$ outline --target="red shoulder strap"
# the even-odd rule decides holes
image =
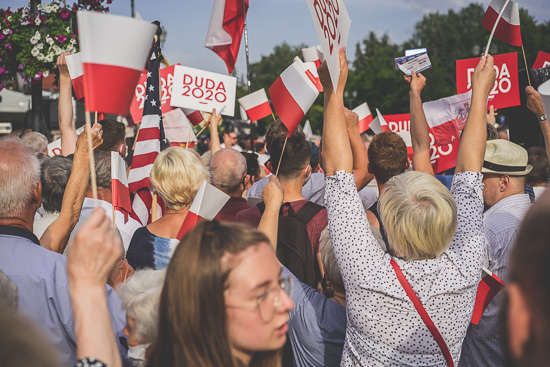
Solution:
[[[454,363],[452,357],[446,344],[442,336],[439,332],[412,288],[406,279],[399,266],[393,259],[390,262],[393,268],[400,283],[408,296],[413,303],[417,311],[428,328],[432,335],[435,339],[443,354],[447,362],[448,366],[454,367]]]

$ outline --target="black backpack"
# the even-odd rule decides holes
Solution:
[[[279,222],[277,238],[277,249],[276,253],[279,260],[299,280],[315,289],[321,277],[319,267],[313,255],[311,243],[306,227],[312,218],[324,207],[309,201],[296,213],[290,203],[285,203],[281,206],[279,214]],[[266,208],[263,202],[256,205],[262,214]],[[283,215],[284,206],[288,208],[288,215]]]

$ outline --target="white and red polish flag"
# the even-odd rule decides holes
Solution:
[[[460,133],[464,127],[469,113],[471,101],[471,90],[467,92],[449,97],[444,98],[437,100],[423,103],[423,107],[427,122],[430,128],[430,132],[434,135],[435,140],[438,145],[443,145],[451,143],[460,137]]]
[[[321,65],[322,61],[322,51],[318,50],[320,46],[314,46],[310,47],[301,49],[303,58],[305,62],[312,62],[314,63],[316,68],[317,68]]]
[[[127,115],[137,83],[146,61],[157,26],[148,22],[131,18],[88,11],[79,11],[77,15],[84,76],[85,104],[87,111],[100,111],[106,113]]]
[[[305,62],[303,63],[306,68],[306,72],[311,81],[313,82],[319,92],[323,92],[323,88],[318,73],[317,68],[313,62]]]
[[[376,109],[377,115],[370,124],[369,127],[375,134],[379,134],[386,131],[390,131],[389,125],[388,124],[378,109]]]
[[[112,200],[112,205],[114,209],[124,213],[125,223],[128,221],[128,215],[132,212],[132,208],[126,170],[126,164],[118,152],[111,152],[111,178]]]
[[[364,132],[369,129],[369,126],[373,120],[373,117],[370,109],[366,101],[351,111],[355,113],[358,115],[359,122],[358,120],[358,129],[360,134]]]
[[[513,46],[522,46],[522,41],[520,27],[520,20],[518,3],[511,0],[504,10],[504,11],[495,31],[494,35],[501,40]],[[506,2],[506,0],[492,0],[482,20],[482,25],[491,33],[494,25]]]
[[[184,113],[193,126],[195,126],[199,124],[204,121],[204,118],[201,112],[202,111],[184,108],[181,108]]]
[[[493,299],[501,290],[505,288],[506,284],[497,276],[486,268],[482,268],[484,275],[478,285],[475,301],[474,309],[472,313],[471,324],[477,325],[479,322],[483,313],[487,307]]]
[[[276,80],[269,89],[271,101],[279,117],[288,130],[287,136],[291,136],[293,132],[305,115],[319,94],[318,90],[308,73],[306,68],[299,58],[293,62]]]
[[[83,71],[82,56],[81,52],[75,54],[66,56],[66,60],[67,66],[72,83],[76,99],[79,100],[84,98],[84,82]]]
[[[215,0],[205,42],[205,47],[210,49],[223,59],[228,69],[228,74],[232,74],[237,58],[244,27],[244,21],[243,0]],[[249,0],[244,0],[246,13],[249,6]]]
[[[239,98],[238,101],[247,114],[250,121],[256,121],[273,113],[272,112],[264,87],[246,96]]]
[[[181,240],[187,232],[191,230],[200,220],[213,220],[218,213],[225,205],[230,198],[229,196],[206,181],[203,182],[192,203],[189,211],[177,235],[177,239]]]

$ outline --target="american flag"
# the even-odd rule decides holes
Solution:
[[[163,59],[161,54],[159,41],[158,40],[153,43],[151,55],[147,63],[147,82],[146,93],[143,111],[143,115],[135,146],[131,169],[128,176],[128,180],[130,192],[135,193],[132,205],[133,213],[143,226],[151,222],[151,210],[153,198],[153,191],[151,186],[150,175],[153,164],[160,151],[166,149],[169,145],[164,133],[159,90],[159,66]],[[159,197],[159,208],[158,213],[162,213],[163,204]]]

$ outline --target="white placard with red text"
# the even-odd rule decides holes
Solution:
[[[349,15],[345,7],[343,0],[307,0],[310,11],[325,59],[326,59],[333,87],[334,92],[336,92],[340,73],[339,52],[342,46],[346,46],[351,22]]]
[[[174,69],[175,65],[160,69],[160,97],[163,115],[168,112],[173,108],[170,105],[172,89]],[[144,71],[141,75],[138,84],[137,84],[130,108],[130,112],[133,120],[136,124],[141,121],[143,114],[143,109],[146,93],[147,71]]]
[[[497,109],[516,106],[520,105],[517,53],[509,53],[494,56],[494,67],[497,73],[495,83],[489,94],[487,109],[492,105]],[[479,61],[479,58],[471,58],[473,59],[456,60],[457,93],[461,94],[470,90],[473,73]]]
[[[225,107],[223,114],[229,116],[234,116],[236,92],[236,78],[231,76],[224,75],[184,66],[175,65],[171,103],[171,107],[180,107],[199,110],[200,111],[212,111],[213,107],[219,112]]]
[[[452,143],[441,145],[436,144],[434,135],[430,132],[430,154],[432,167],[435,173],[439,173],[449,169],[455,167],[460,140],[456,138]],[[393,115],[383,115],[391,131],[395,132],[410,131],[410,114],[397,114]]]

